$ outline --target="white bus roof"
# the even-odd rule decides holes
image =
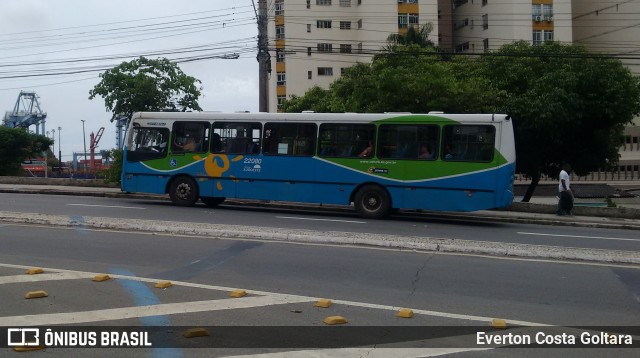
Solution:
[[[504,114],[453,114],[433,113],[429,114],[401,113],[378,113],[374,114],[346,113],[240,113],[208,112],[136,112],[132,117],[132,122],[138,119],[171,120],[207,120],[211,121],[232,120],[261,121],[329,121],[357,121],[368,122],[399,117],[418,116],[423,116],[438,117],[451,120],[465,122],[480,122],[503,121],[511,118]]]

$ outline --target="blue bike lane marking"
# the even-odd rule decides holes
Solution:
[[[145,283],[134,280],[120,279],[115,281],[126,290],[132,296],[135,306],[147,306],[161,304],[160,300],[150,288]],[[183,357],[182,351],[177,348],[152,348],[149,358],[169,358],[174,357],[178,358]],[[142,326],[161,326],[172,327],[170,319],[166,316],[139,317]],[[115,275],[137,277],[134,273],[125,269],[117,268],[111,268],[108,272]]]

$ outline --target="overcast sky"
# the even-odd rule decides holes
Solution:
[[[61,136],[63,161],[72,160],[72,152],[83,152],[82,119],[86,120],[85,127],[88,152],[90,133],[105,127],[98,149],[110,149],[115,147],[115,123],[110,123],[111,113],[106,111],[102,97],[88,100],[89,92],[99,81],[99,73],[120,63],[147,54],[152,58],[163,56],[172,59],[197,60],[178,64],[184,72],[202,81],[203,95],[198,102],[204,111],[258,111],[258,64],[255,58],[257,27],[251,0],[226,1],[210,0],[22,0],[0,0],[0,114],[12,110],[21,90],[34,91],[38,94],[41,107],[47,114],[46,130],[56,129],[54,152],[58,153],[58,127],[62,127]],[[200,58],[239,53],[240,59],[202,59]]]

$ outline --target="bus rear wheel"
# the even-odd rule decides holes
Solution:
[[[359,189],[356,194],[354,204],[356,209],[361,217],[369,219],[379,219],[388,215],[391,208],[391,203],[390,198],[386,190],[379,186],[375,185],[368,185]]]
[[[208,207],[216,207],[225,201],[226,198],[222,197],[200,197],[201,201]]]
[[[199,189],[196,182],[191,177],[182,176],[174,179],[170,187],[169,192],[170,198],[173,204],[179,206],[191,206],[195,204],[199,197]]]

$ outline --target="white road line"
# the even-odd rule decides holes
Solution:
[[[157,305],[159,310],[167,310],[167,312],[159,312],[149,313],[144,310],[151,310],[154,306],[147,306],[118,309],[113,309],[90,311],[89,317],[99,316],[108,318],[91,320],[87,322],[94,322],[104,320],[113,320],[129,318],[135,318],[132,314],[143,314],[147,316],[207,311],[212,310],[244,308],[254,307],[250,305],[246,307],[240,306],[236,307],[220,308],[221,303],[229,300],[217,300],[213,301],[191,302],[163,305]],[[248,294],[265,295],[265,302],[259,301],[255,307],[271,305],[267,301],[272,300],[276,302],[289,303],[314,302],[320,298],[314,297],[291,295],[261,291],[247,290]],[[414,309],[414,313],[440,317],[490,323],[496,317],[487,317]],[[369,308],[392,311],[396,311],[402,307],[341,300],[335,300],[333,302],[356,307]],[[233,292],[234,288],[177,281],[171,281],[172,285]],[[509,324],[528,326],[550,326],[546,324],[534,322],[515,320],[505,318]],[[155,283],[161,280],[148,278],[117,275],[109,275],[114,278],[129,279],[144,282]],[[91,273],[78,271],[48,268],[42,268],[46,271],[71,272],[78,272],[92,276],[98,273]],[[53,320],[66,318],[73,319],[73,313],[63,314],[43,315],[48,316],[52,316]],[[0,317],[0,322],[4,323],[6,319],[21,319],[21,317],[32,317],[39,318],[44,316],[39,315],[35,316]],[[0,263],[0,267],[17,268],[22,268],[26,269],[31,267],[21,265],[5,264]],[[255,301],[255,297],[230,300],[238,301],[250,300],[249,303]],[[194,304],[196,311],[188,311],[185,307],[189,304]],[[122,315],[124,311],[125,317],[117,318],[116,314]],[[79,323],[79,321],[72,321],[67,323]],[[38,323],[31,323],[31,325],[38,325]],[[206,308],[201,305],[212,308]],[[63,324],[67,322],[59,322]]]
[[[295,303],[310,302],[309,298],[293,296],[278,295],[273,297],[268,296],[246,297],[239,299],[227,299],[172,303],[166,304],[86,311],[76,312],[0,317],[2,324],[8,326],[32,326],[62,324],[72,324],[118,320],[154,316],[216,311],[223,310],[250,308]]]
[[[8,284],[28,282],[54,281],[59,280],[67,280],[82,279],[91,278],[96,275],[80,272],[56,272],[54,273],[45,273],[33,275],[27,275],[27,274],[11,276],[0,276],[0,285],[4,284]]]
[[[141,210],[145,210],[147,209],[143,207],[139,207],[119,206],[102,205],[82,204],[76,204],[70,203],[72,204],[65,204],[69,206],[74,206],[93,207],[113,208],[130,209],[136,209]]]
[[[376,358],[399,357],[397,358],[433,357],[465,352],[489,350],[494,348],[372,348],[346,348],[342,349],[328,349],[304,350],[245,355],[230,356],[236,358],[247,358],[251,357],[266,358],[286,358],[303,357],[326,358],[359,358],[363,357]]]
[[[528,232],[517,232],[518,234],[525,235],[545,236],[560,237],[580,238],[595,239],[603,240],[626,241],[633,241],[640,242],[640,239],[622,238],[591,236],[571,235],[561,234],[536,233]]]
[[[412,309],[415,314],[420,314],[439,317],[463,320],[467,320],[491,323],[495,317],[488,317],[459,314],[417,309]],[[402,307],[373,304],[339,300],[333,300],[334,303],[374,309],[385,310],[391,310],[396,311]],[[533,322],[509,319],[505,319],[509,325],[535,326],[542,327],[552,326],[553,325]]]
[[[359,221],[347,220],[327,219],[310,218],[300,217],[277,216],[276,216],[276,218],[283,219],[303,220],[316,221],[340,222],[349,223],[365,224],[368,222]]]

